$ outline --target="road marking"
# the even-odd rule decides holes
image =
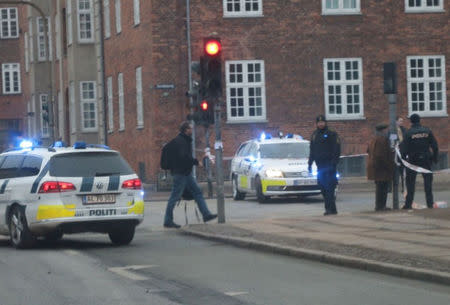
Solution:
[[[67,254],[74,256],[80,255],[81,254],[80,252],[75,250],[70,250],[71,249],[63,251]]]
[[[232,291],[230,292],[226,292],[223,294],[230,296],[237,296],[244,295],[248,294],[248,292],[240,291]]]
[[[131,280],[140,281],[148,280],[150,278],[143,276],[139,275],[128,270],[138,270],[155,267],[159,267],[156,265],[129,265],[131,266],[119,267],[114,267],[108,268],[108,270],[124,277],[131,279]]]

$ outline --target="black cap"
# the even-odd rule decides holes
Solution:
[[[326,119],[324,115],[318,115],[316,118],[316,122],[320,122],[321,121],[326,122]]]
[[[420,116],[417,114],[412,114],[410,117],[410,122],[414,124],[419,123],[420,121]]]
[[[386,129],[388,126],[388,124],[382,123],[378,124],[377,124],[375,128],[378,132],[379,131]]]

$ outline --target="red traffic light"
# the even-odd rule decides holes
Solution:
[[[207,55],[214,56],[218,54],[221,50],[221,45],[219,41],[215,39],[209,39],[211,40],[207,40],[205,44],[205,51]]]
[[[207,111],[209,106],[207,100],[206,102],[205,100],[201,102],[200,106],[203,111]]]

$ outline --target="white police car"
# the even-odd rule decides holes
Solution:
[[[25,248],[33,245],[37,237],[43,237],[50,240],[57,240],[67,233],[95,232],[108,233],[113,244],[122,245],[130,243],[134,236],[136,226],[144,220],[144,206],[141,182],[138,177],[118,152],[107,148],[91,147],[79,141],[73,147],[31,148],[8,151],[0,154],[0,234],[9,235],[13,246],[17,248]]]
[[[320,194],[320,188],[317,182],[317,170],[313,163],[313,173],[308,173],[309,141],[305,140],[299,136],[290,134],[286,136],[281,136],[274,138],[263,133],[260,138],[248,141],[241,144],[231,162],[231,177],[234,200],[241,200],[245,198],[246,194],[256,194],[257,198],[260,203],[265,202],[272,196],[303,196]]]

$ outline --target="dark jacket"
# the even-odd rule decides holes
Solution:
[[[436,140],[432,132],[429,128],[423,126],[418,123],[413,125],[407,132],[404,141],[401,146],[402,151],[402,155],[406,156],[409,162],[420,166],[423,165],[431,165],[431,161],[437,162],[438,158],[438,145]]]
[[[389,141],[386,136],[381,134],[377,134],[377,136],[369,143],[367,151],[368,155],[367,164],[367,176],[368,180],[383,181],[391,181],[393,177],[394,164],[393,159],[393,153],[391,150]]]
[[[192,157],[192,139],[190,136],[180,133],[174,140],[174,150],[173,148],[174,155],[173,164],[171,170],[171,175],[179,174],[186,175],[186,176],[190,174],[194,165],[199,165],[198,160]]]
[[[330,130],[327,126],[323,129],[317,128],[314,132],[311,137],[310,144],[310,152],[308,164],[310,167],[314,161],[318,167],[322,167],[335,166],[338,164],[340,155],[340,141],[336,131]]]

